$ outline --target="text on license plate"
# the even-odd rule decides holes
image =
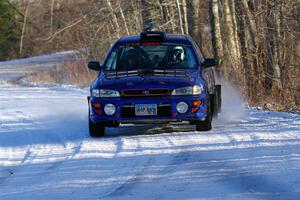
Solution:
[[[157,104],[135,104],[135,115],[138,116],[142,116],[157,115]]]

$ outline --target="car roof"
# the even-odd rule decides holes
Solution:
[[[191,45],[191,40],[192,40],[190,36],[182,35],[166,35],[166,36],[162,41],[165,43],[176,43],[188,45]],[[116,43],[121,44],[125,44],[133,42],[139,42],[144,41],[137,35],[132,35],[134,36],[123,37],[119,39]]]

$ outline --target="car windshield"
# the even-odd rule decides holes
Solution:
[[[191,46],[182,45],[174,44],[163,44],[154,42],[142,43],[144,44],[137,43],[129,44],[122,46],[120,46],[112,52],[105,66],[104,65],[104,70],[113,71],[122,71],[144,69],[193,69],[197,67],[195,59]]]

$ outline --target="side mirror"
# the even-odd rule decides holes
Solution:
[[[207,58],[209,59],[205,59],[205,60],[202,64],[203,67],[206,68],[216,66],[217,63],[215,59]]]
[[[101,66],[99,62],[97,61],[91,61],[89,62],[88,63],[88,68],[96,71],[100,71],[101,70]]]

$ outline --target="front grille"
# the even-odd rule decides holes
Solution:
[[[123,90],[122,92],[122,96],[125,97],[151,97],[155,96],[158,97],[162,97],[169,96],[170,94],[170,90],[168,89],[132,89],[130,90]]]
[[[157,109],[157,115],[153,116],[142,116],[145,117],[149,117],[149,118],[157,116],[158,117],[171,117],[172,115],[171,105],[169,104],[158,104]],[[135,105],[133,104],[124,104],[121,108],[121,117],[125,118],[129,118],[140,117],[135,115]]]

